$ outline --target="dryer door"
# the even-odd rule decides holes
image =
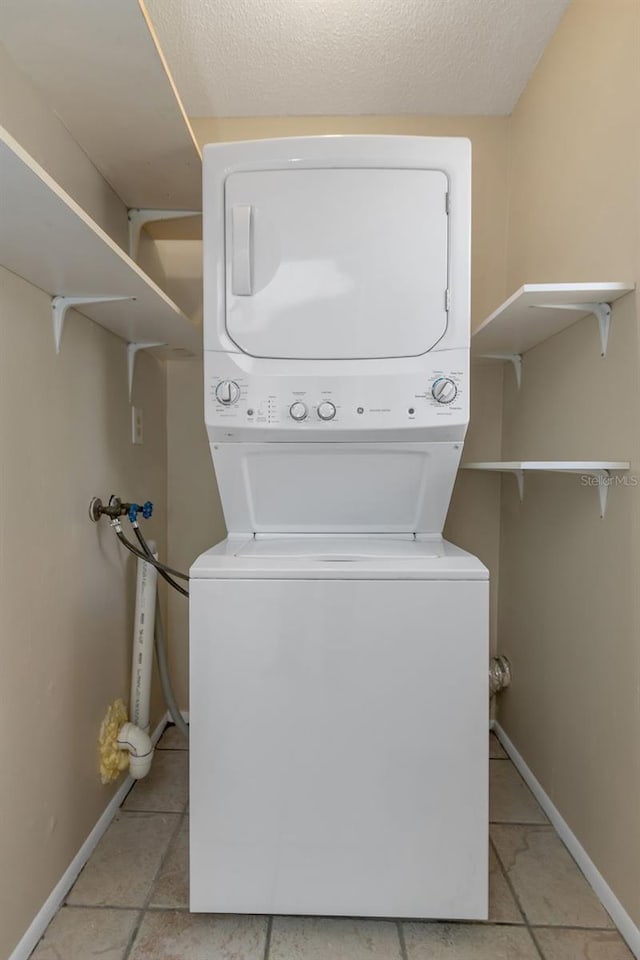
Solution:
[[[233,173],[226,179],[226,322],[228,334],[241,351],[256,357],[291,359],[359,359],[418,356],[430,350],[445,333],[447,322],[445,296],[448,284],[448,218],[446,210],[447,176],[439,170],[371,169],[292,169]]]

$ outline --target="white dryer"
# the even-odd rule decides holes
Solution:
[[[205,416],[229,537],[199,558],[191,569],[191,910],[206,911],[458,918],[487,917],[488,573],[480,562],[441,538],[468,420],[469,319],[470,147],[465,139],[324,137],[207,146],[205,150]]]

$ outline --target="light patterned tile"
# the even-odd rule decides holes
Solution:
[[[387,921],[363,920],[348,918],[333,919],[310,917],[274,917],[269,954],[269,960],[401,960],[401,948],[396,924]]]
[[[162,750],[188,750],[189,745],[187,740],[180,732],[175,725],[168,725],[157,744],[157,749]]]
[[[618,933],[613,931],[591,931],[559,929],[555,930],[543,929],[535,929],[534,934],[542,950],[545,960],[633,960],[633,956]]]
[[[408,960],[539,960],[539,955],[529,932],[523,927],[495,926],[478,924],[421,923],[403,923]]]
[[[154,814],[120,813],[110,826],[96,848],[68,896],[67,901],[70,905],[140,907],[144,905],[153,881],[179,820],[178,814]]]
[[[490,871],[489,876],[489,922],[498,923],[520,924],[524,922],[521,912],[505,878],[500,864],[494,850],[490,847],[489,856]]]
[[[548,820],[535,798],[510,760],[492,759],[490,763],[490,822],[537,823],[548,823]]]
[[[492,759],[506,759],[507,755],[495,734],[490,731],[489,738],[489,757]]]
[[[189,901],[189,821],[186,817],[172,844],[155,885],[150,901],[151,906],[170,908],[188,907]]]
[[[127,811],[171,812],[181,813],[186,809],[188,797],[188,755],[187,751],[166,750],[155,752],[152,766],[149,775],[136,783],[123,805],[123,809]]]
[[[63,907],[57,914],[47,929],[46,933],[31,956],[31,960],[95,960],[123,960],[132,934],[139,916],[138,912],[130,910],[102,909]]]
[[[268,921],[265,917],[194,914],[184,911],[150,911],[145,915],[128,960],[263,960],[265,948]]]
[[[592,927],[612,927],[611,920],[570,855],[551,827],[501,824],[491,826],[491,836],[497,852],[529,921],[533,925]]]

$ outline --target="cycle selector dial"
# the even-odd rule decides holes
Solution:
[[[324,421],[332,420],[336,415],[336,406],[330,401],[323,401],[318,405],[317,412],[319,418]]]
[[[299,401],[293,403],[290,407],[289,411],[291,418],[296,421],[300,422],[306,419],[308,412],[306,404]]]
[[[438,379],[433,383],[431,392],[434,399],[441,404],[449,404],[456,398],[458,390],[454,380],[443,377]]]
[[[227,407],[238,401],[240,394],[240,389],[238,385],[235,381],[227,380],[222,380],[217,385],[215,391],[216,400]]]

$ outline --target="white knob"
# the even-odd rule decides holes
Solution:
[[[240,395],[240,388],[236,382],[228,380],[221,380],[218,384],[215,391],[216,399],[222,404],[227,406],[236,402]]]
[[[319,418],[325,421],[332,420],[336,414],[336,407],[331,401],[322,401],[317,408],[317,413]]]
[[[454,381],[449,378],[439,378],[432,384],[432,396],[438,403],[445,404],[451,403],[457,395],[457,387]]]
[[[306,419],[308,411],[307,410],[307,406],[302,402],[298,401],[293,403],[290,407],[289,413],[292,418],[297,421],[302,421]]]

